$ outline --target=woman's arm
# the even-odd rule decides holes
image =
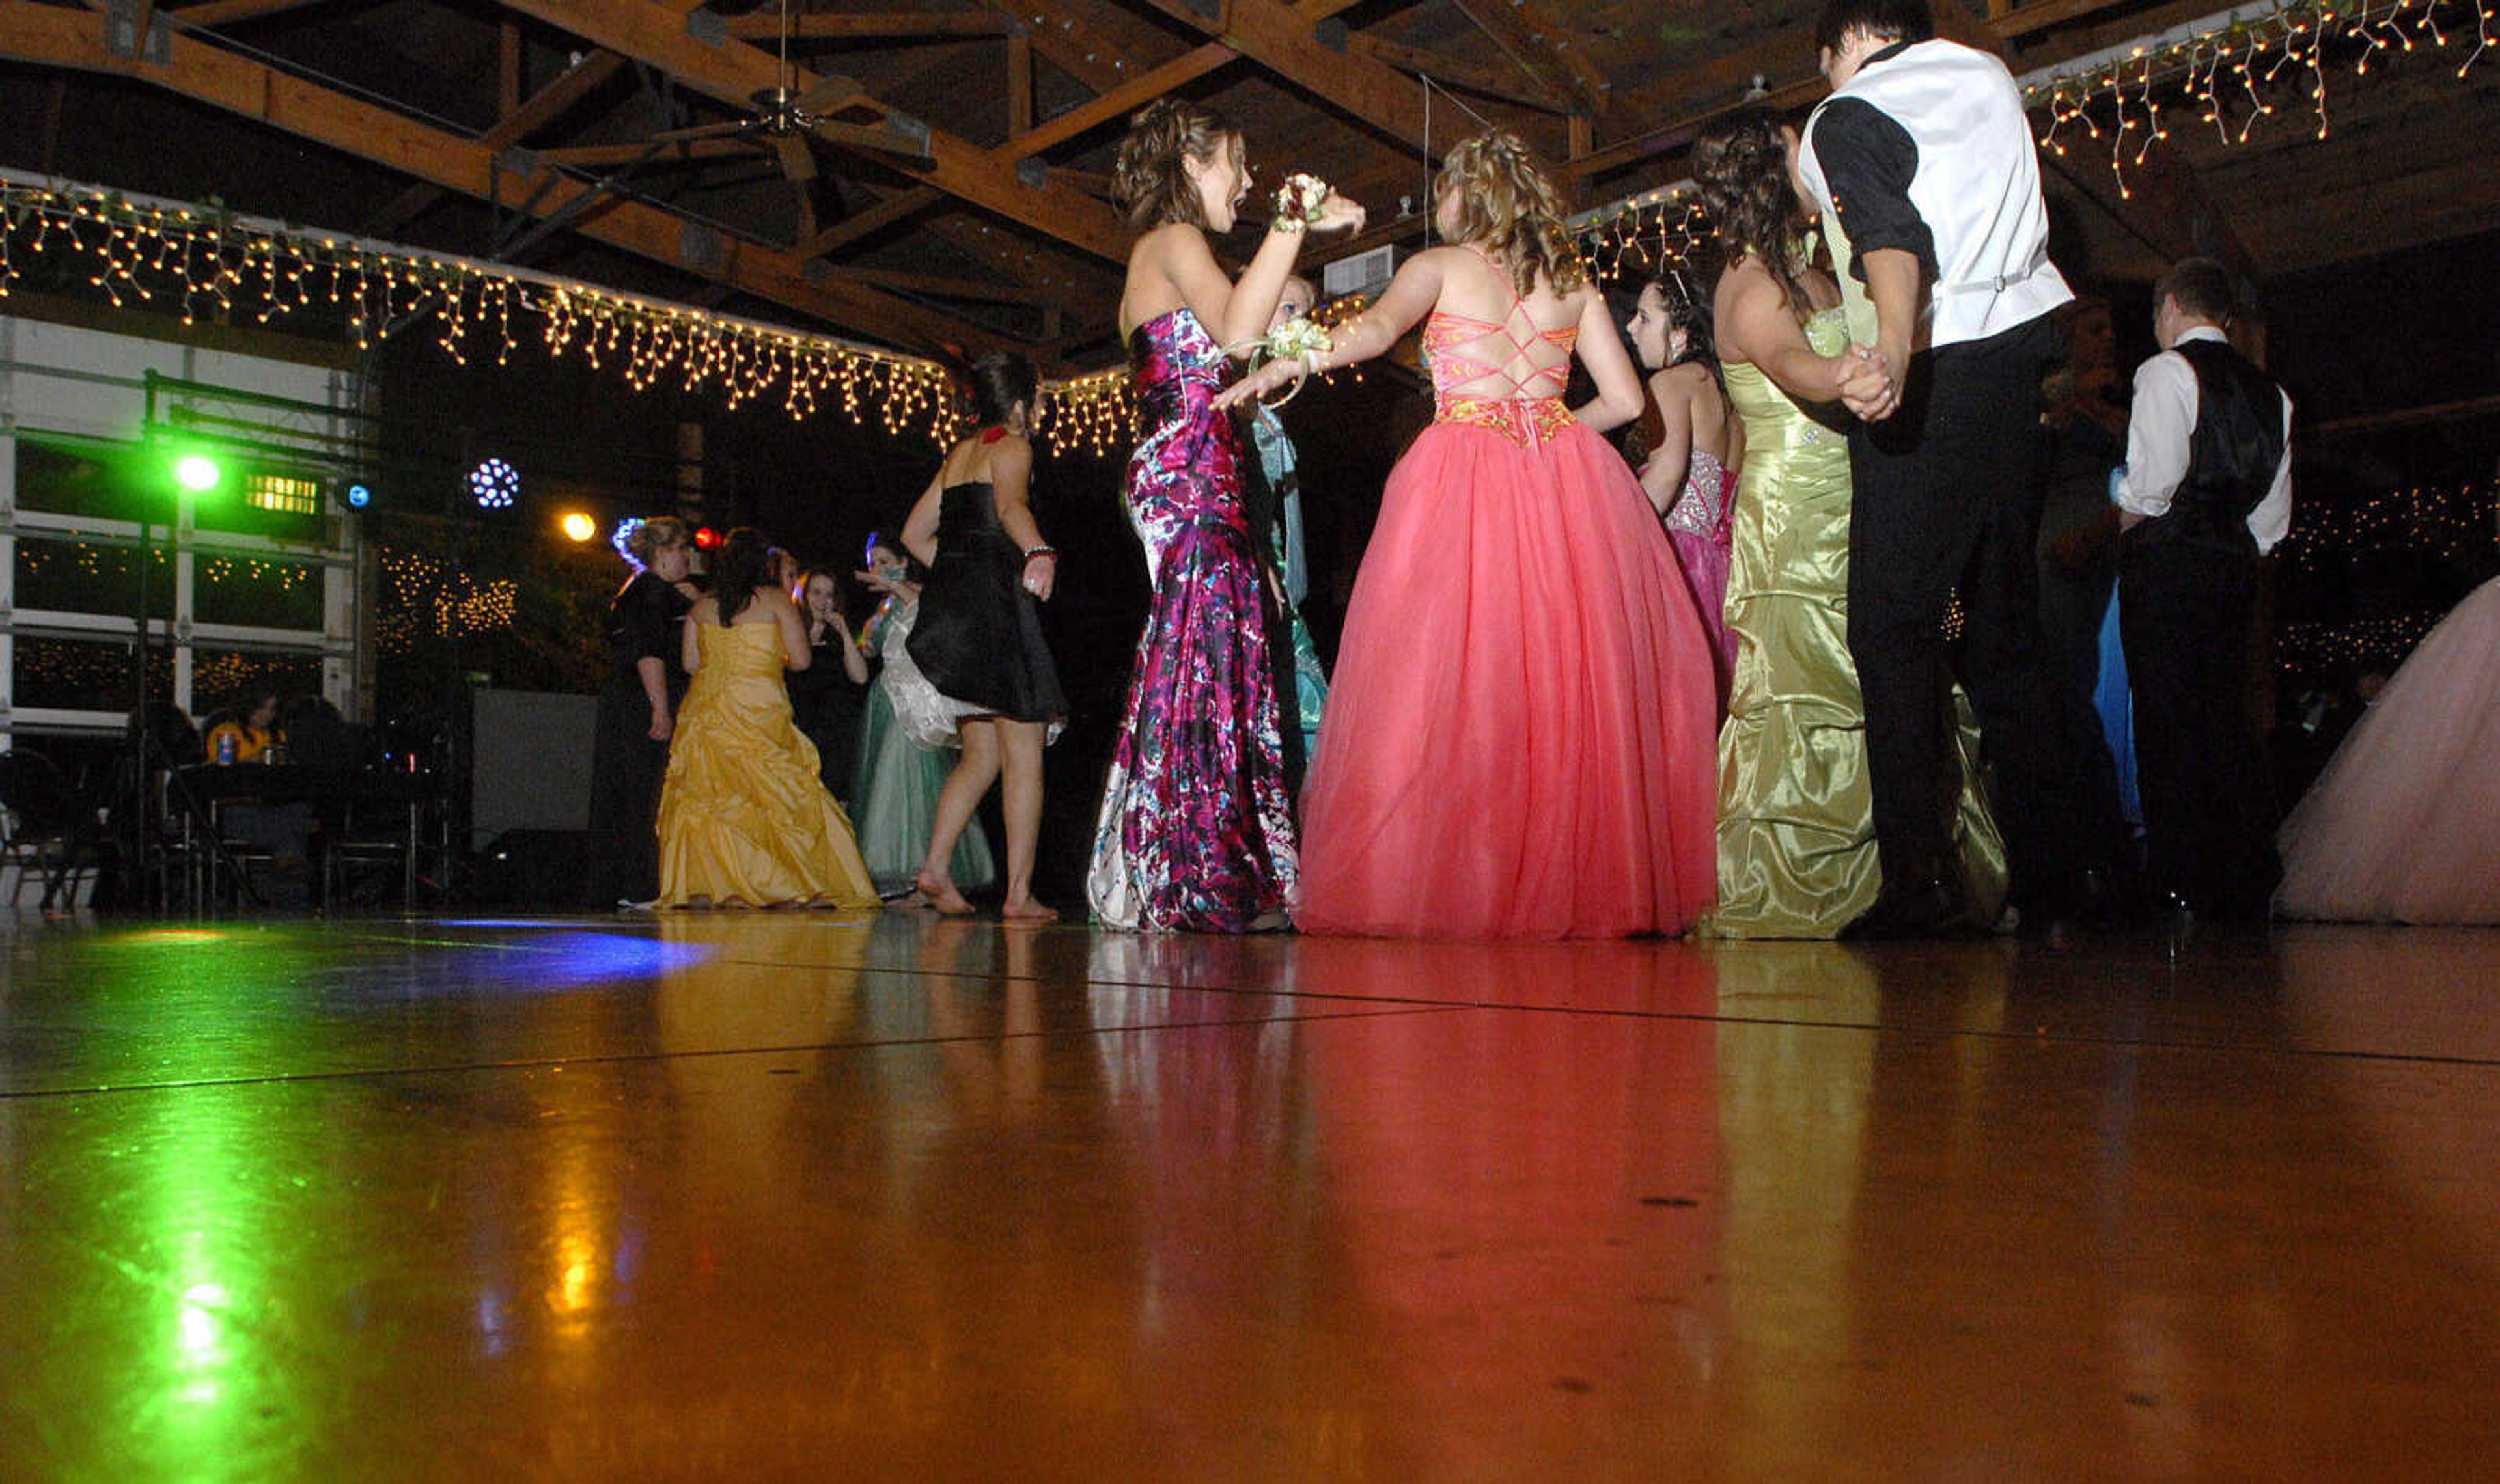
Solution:
[[[1654,506],[1662,517],[1678,497],[1688,477],[1693,439],[1693,389],[1689,380],[1671,368],[1661,371],[1650,379],[1650,390],[1660,409],[1663,430],[1659,444],[1640,472],[1640,481]]]
[[[1595,432],[1603,433],[1638,417],[1642,410],[1644,395],[1640,380],[1600,292],[1592,283],[1579,290],[1583,300],[1574,349],[1597,386],[1596,400],[1574,411],[1573,415]]]
[[[935,562],[937,554],[937,535],[942,499],[944,465],[942,461],[939,470],[908,514],[900,535],[905,549],[925,566]]]
[[[1040,554],[1027,556],[1020,576],[1024,586],[1037,598],[1047,602],[1055,585],[1057,554],[1049,550],[1030,511],[1031,445],[1025,438],[1011,438],[1001,442],[991,453],[989,470],[997,513],[1001,524],[1021,552]]]
[[[847,619],[838,614],[831,626],[837,638],[846,678],[854,685],[865,685],[871,677],[868,662],[849,627]]]
[[[1269,229],[1237,282],[1226,276],[1201,231],[1192,225],[1177,223],[1159,228],[1148,256],[1217,343],[1228,346],[1265,334],[1307,231]]]
[[[807,671],[812,663],[812,650],[806,623],[787,595],[776,587],[757,590],[755,601],[768,611],[778,628],[783,644],[785,669],[794,672]]]
[[[1792,397],[1805,403],[1826,404],[1838,401],[1845,361],[1840,357],[1826,357],[1814,350],[1777,284],[1765,273],[1731,269],[1723,279],[1719,301],[1719,341],[1727,359],[1752,362]]]
[[[716,621],[718,610],[716,603],[707,595],[697,603],[680,623],[680,665],[690,676],[701,670],[700,628],[705,621]],[[647,692],[650,683],[646,673],[645,684]],[[646,659],[641,665],[652,663]]]
[[[1375,358],[1391,347],[1436,305],[1442,288],[1444,253],[1455,250],[1435,248],[1416,255],[1398,271],[1389,286],[1372,306],[1350,322],[1332,331],[1332,348],[1306,358],[1312,374],[1328,372]],[[1304,361],[1272,361],[1217,397],[1215,406],[1224,409],[1281,388],[1297,378]]]

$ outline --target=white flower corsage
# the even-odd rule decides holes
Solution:
[[[1287,176],[1274,193],[1272,227],[1282,230],[1299,231],[1320,220],[1332,189],[1326,181],[1308,173],[1297,172]]]

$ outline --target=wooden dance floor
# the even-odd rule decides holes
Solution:
[[[584,919],[14,925],[0,999],[0,1478],[1729,1479],[2492,1478],[2500,1458],[2500,933],[2321,928],[2034,945],[1502,945],[1153,939],[931,919],[797,913]]]

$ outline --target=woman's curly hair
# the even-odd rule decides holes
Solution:
[[[1494,130],[1461,143],[1449,151],[1432,188],[1435,203],[1455,190],[1461,203],[1455,239],[1465,244],[1479,244],[1510,265],[1516,289],[1525,298],[1541,272],[1557,295],[1570,294],[1590,280],[1587,265],[1565,226],[1560,197],[1517,136],[1507,131]]]
[[[1791,312],[1802,322],[1813,309],[1799,275],[1795,249],[1805,224],[1790,178],[1787,145],[1776,116],[1760,108],[1741,111],[1706,131],[1694,145],[1691,160],[1702,208],[1715,228],[1729,266],[1749,255],[1759,259],[1779,286]]]
[[[1117,153],[1113,185],[1114,200],[1126,212],[1132,227],[1142,230],[1174,220],[1210,230],[1198,190],[1184,167],[1187,160],[1211,161],[1223,150],[1239,148],[1240,135],[1221,114],[1194,102],[1168,97],[1156,100],[1135,114]]]

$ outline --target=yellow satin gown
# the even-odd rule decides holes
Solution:
[[[659,811],[661,905],[875,907],[878,903],[846,814],[819,781],[817,749],[794,725],[783,672],[784,646],[777,623],[721,626],[716,622],[697,626],[700,663],[677,716]]]
[[[1701,932],[1735,938],[1828,938],[1872,904],[1880,887],[1859,680],[1846,643],[1848,541],[1852,489],[1845,413],[1833,409],[1820,421],[1750,363],[1729,363],[1723,369],[1728,398],[1744,421],[1745,448],[1736,497],[1726,617],[1737,644],[1727,713],[1720,734],[1717,841],[1718,906]],[[2004,847],[1979,787],[1976,722],[1957,689],[1962,786],[1954,832],[1976,921],[1992,922],[2002,903],[2007,879]],[[1842,309],[1835,307],[1810,316],[1805,335],[1816,352],[1834,357],[1850,343]]]

